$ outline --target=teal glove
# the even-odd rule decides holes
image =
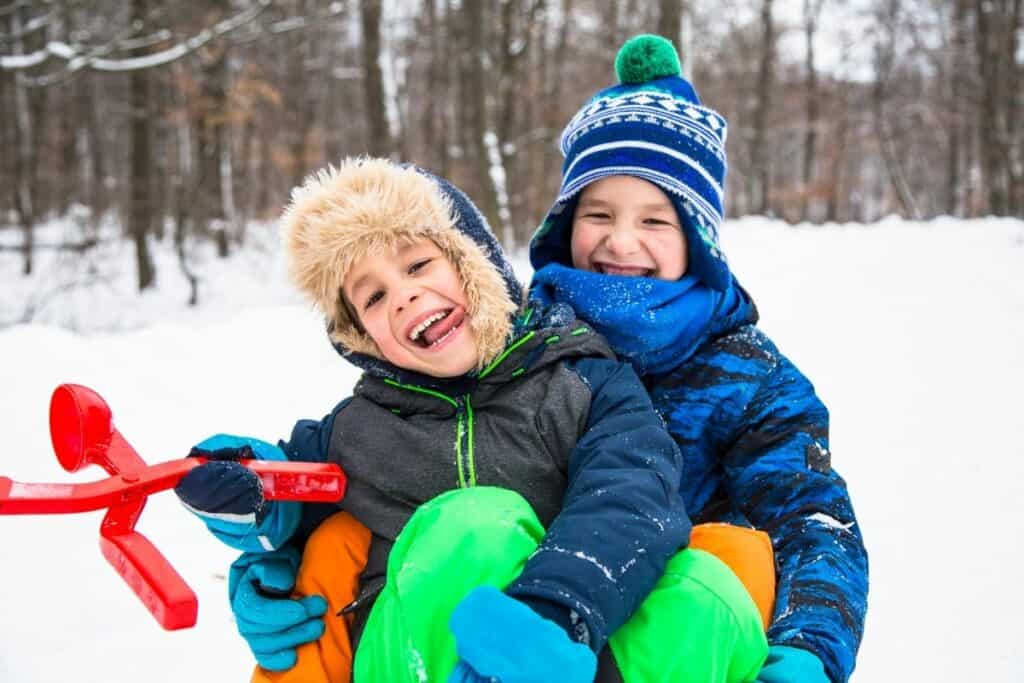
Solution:
[[[274,502],[264,500],[262,485],[257,475],[236,461],[247,458],[281,461],[288,459],[280,448],[254,438],[220,434],[206,439],[191,450],[190,455],[209,458],[208,462],[189,471],[175,487],[175,492],[186,508],[198,516],[216,537],[231,547],[248,552],[265,552],[282,546],[294,533],[301,519],[301,502]]]
[[[779,645],[775,645],[770,647],[767,659],[757,678],[755,683],[830,683],[830,679],[825,672],[823,664],[820,659],[810,652],[803,649]]]
[[[327,601],[317,594],[298,599],[290,598],[300,560],[298,550],[286,546],[278,550],[265,553],[244,553],[231,566],[229,576],[229,598],[239,632],[246,641],[260,666],[270,671],[284,671],[294,666],[297,660],[296,646],[319,639],[325,629],[323,616],[327,609]]]
[[[450,627],[455,639],[459,660],[447,683],[591,683],[596,675],[597,657],[587,646],[572,641],[562,628],[541,616],[525,604],[490,586],[474,588],[458,605],[450,618]]]

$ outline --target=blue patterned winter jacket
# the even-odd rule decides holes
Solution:
[[[828,434],[828,412],[809,381],[755,325],[758,314],[748,294],[734,281],[726,292],[713,291],[687,275],[677,283],[588,273],[554,263],[538,264],[532,285],[533,295],[541,300],[566,302],[606,337],[620,356],[632,361],[684,456],[681,496],[694,523],[727,522],[760,528],[771,536],[777,564],[777,595],[774,617],[768,634],[770,643],[807,649],[820,658],[833,682],[848,680],[863,632],[868,580],[867,556],[844,480],[831,467]]]

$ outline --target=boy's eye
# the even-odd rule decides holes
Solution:
[[[588,212],[582,216],[587,219],[598,220],[606,220],[610,218],[610,214],[603,212]]]
[[[658,218],[648,218],[643,221],[643,224],[657,227],[662,226],[668,226],[673,224],[671,222]]]
[[[368,309],[371,307],[381,299],[382,299],[384,294],[382,290],[377,290],[370,295],[366,301],[364,306],[364,310]]]
[[[413,274],[420,270],[428,264],[434,259],[431,258],[426,258],[415,262],[409,266],[408,271],[409,274]]]

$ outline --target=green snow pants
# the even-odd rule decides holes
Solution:
[[[390,554],[385,585],[370,614],[354,660],[354,683],[445,683],[457,660],[455,642],[447,624],[456,605],[475,587],[488,584],[502,589],[515,579],[546,533],[529,505],[518,493],[498,488],[476,487],[448,492],[420,507],[400,534]],[[631,619],[610,638],[609,645],[625,683],[728,683],[754,680],[767,654],[768,647],[759,611],[739,580],[723,562],[702,550],[683,550],[670,559],[664,575]]]

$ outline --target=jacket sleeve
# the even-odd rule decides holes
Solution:
[[[587,644],[597,653],[612,633],[625,623],[660,579],[668,559],[689,542],[690,523],[678,491],[682,467],[681,454],[651,403],[644,387],[629,366],[609,359],[587,358],[568,363],[590,390],[591,400],[586,425],[568,460],[568,486],[561,511],[517,580],[505,590],[548,618],[560,623],[574,639]]]
[[[768,636],[772,645],[786,645],[810,650],[822,660],[832,681],[846,681],[852,670],[862,634],[866,606],[868,575],[867,556],[845,483],[831,467],[828,445],[828,413],[808,380],[784,357],[768,372],[747,405],[732,445],[723,456],[730,497],[753,525],[769,533],[773,542],[778,576],[775,612]]]
[[[331,434],[336,416],[351,401],[350,397],[340,402],[329,414],[319,421],[307,419],[300,420],[294,425],[291,435],[287,441],[281,440],[278,445],[290,461],[326,462]],[[339,509],[336,503],[308,503],[302,503],[302,515],[294,539],[300,548],[320,523]]]

